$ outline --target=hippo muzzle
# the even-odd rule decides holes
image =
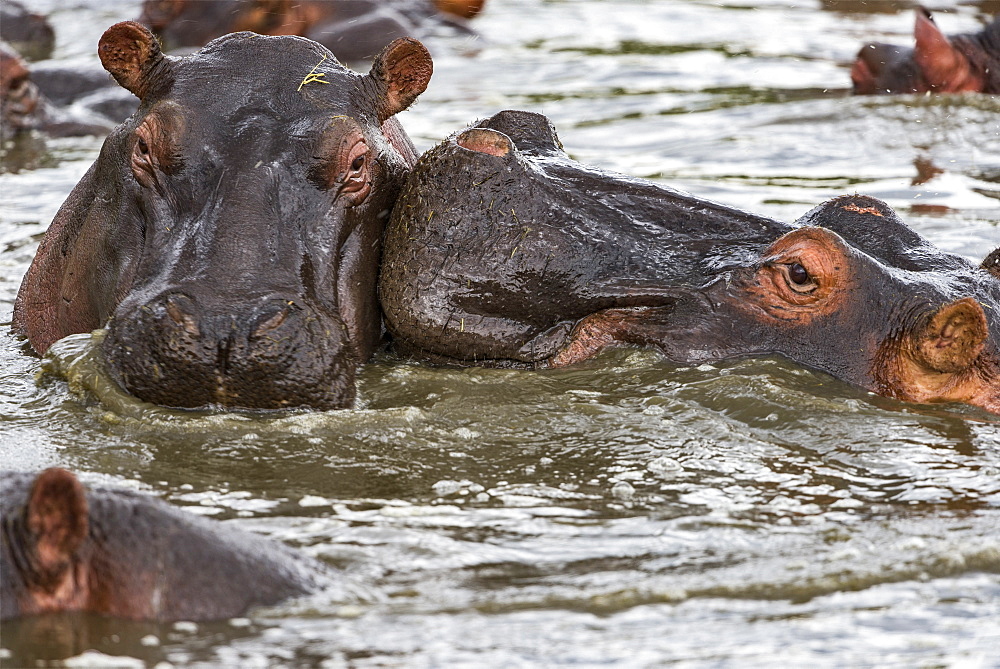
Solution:
[[[275,409],[305,406],[322,409],[350,406],[354,399],[354,380],[358,359],[348,340],[346,324],[335,311],[326,311],[297,294],[194,298],[193,291],[164,292],[136,309],[127,303],[109,323],[104,346],[106,364],[116,378],[132,394],[159,405],[178,407],[236,407],[250,409]]]

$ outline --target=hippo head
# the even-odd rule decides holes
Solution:
[[[567,156],[551,124],[543,115],[508,110],[476,123],[425,153],[411,173],[387,229],[379,290],[386,323],[399,352],[429,359],[504,366],[563,367],[588,358],[606,347],[624,344],[655,348],[677,363],[693,364],[749,355],[780,355],[877,393],[910,401],[961,401],[1000,413],[1000,281],[996,277],[999,251],[978,267],[961,257],[938,250],[903,223],[883,201],[855,194],[830,200],[791,224],[743,212],[647,181],[582,165]]]
[[[74,610],[136,620],[213,620],[243,615],[252,606],[267,605],[311,591],[328,582],[324,566],[283,546],[177,509],[154,497],[127,490],[104,488],[86,489],[71,472],[53,467],[40,473],[0,472],[0,532],[0,620]]]
[[[921,7],[916,10],[914,33],[915,46],[911,48],[881,43],[868,43],[859,51],[851,71],[854,94],[887,94],[936,92],[949,93],[973,91],[991,93],[1000,82],[996,72],[1000,43],[1000,20],[996,20],[982,34],[949,38],[942,33],[935,23],[929,11]]]
[[[794,228],[763,248],[751,262],[727,269],[692,299],[682,299],[670,319],[664,348],[675,353],[707,341],[724,341],[727,354],[776,352],[885,396],[916,402],[965,402],[1000,414],[1000,282],[984,266],[977,267],[960,257],[936,249],[905,225],[885,203],[867,196],[851,195],[832,199],[801,217]]]
[[[0,43],[0,133],[5,138],[19,131],[30,129],[36,125],[41,111],[39,107],[40,96],[37,88],[30,78],[30,73],[25,63],[16,52],[4,43]]]
[[[784,291],[796,305],[806,306],[798,313],[822,315],[836,309],[843,313],[836,319],[853,324],[840,330],[845,337],[855,333],[855,342],[862,366],[849,378],[877,393],[910,401],[963,401],[1000,414],[1000,283],[985,264],[977,268],[963,258],[940,251],[907,227],[886,204],[872,197],[854,195],[832,199],[808,213],[797,222],[805,226],[787,236],[801,236],[803,241],[780,240],[764,253],[757,285],[772,283],[775,292]],[[794,307],[771,317],[788,318]]]
[[[431,73],[430,55],[417,40],[401,39],[386,47],[365,77],[342,67],[327,49],[309,40],[293,36],[267,37],[245,32],[220,37],[192,56],[178,59],[164,56],[149,29],[131,21],[112,26],[101,39],[99,53],[107,71],[142,100],[137,112],[108,136],[97,162],[60,211],[20,290],[14,323],[40,352],[58,337],[108,324],[103,347],[110,373],[140,399],[167,406],[266,409],[299,407],[336,408],[352,404],[355,367],[367,359],[380,337],[381,327],[375,287],[383,227],[415,153],[393,115],[407,107],[425,88]]]

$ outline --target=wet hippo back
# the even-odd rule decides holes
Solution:
[[[482,9],[485,0],[271,0],[267,2],[248,2],[244,0],[145,0],[139,22],[150,26],[163,41],[167,49],[202,46],[212,39],[230,32],[249,31],[270,35],[299,35],[315,40],[333,51],[343,62],[373,58],[395,38],[419,37],[444,27],[460,33],[470,33],[464,22]]]

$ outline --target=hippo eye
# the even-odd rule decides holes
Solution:
[[[29,80],[27,76],[18,78],[12,81],[10,87],[10,91],[14,96],[18,95],[24,92],[28,85]]]
[[[371,182],[370,167],[367,159],[369,148],[365,141],[359,140],[350,147],[346,154],[344,162],[348,167],[346,174],[342,175],[337,197],[348,196],[350,202],[349,206],[353,206],[363,201],[371,190]]]
[[[782,265],[787,284],[793,290],[800,293],[808,293],[814,291],[818,286],[817,282],[812,278],[804,266],[796,262]]]
[[[152,153],[148,138],[148,130],[144,125],[137,129],[131,160],[131,168],[134,176],[140,185],[147,188],[153,187],[157,182],[156,172],[157,162]]]
[[[306,175],[307,179],[320,190],[329,191],[341,206],[352,207],[362,203],[366,200],[372,188],[373,177],[377,176],[378,164],[370,153],[370,148],[360,128],[354,121],[342,120],[331,125],[318,142],[313,156],[315,161],[307,170]]]

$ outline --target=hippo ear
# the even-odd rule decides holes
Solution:
[[[495,130],[484,128],[471,128],[458,135],[455,141],[458,145],[470,150],[499,157],[503,157],[514,151],[514,146],[510,138],[504,134]]]
[[[966,297],[944,305],[933,314],[922,331],[911,336],[911,348],[915,361],[927,370],[942,373],[956,373],[968,369],[983,350],[988,334],[987,320],[982,306],[975,299]]]
[[[987,256],[980,265],[981,268],[985,270],[996,278],[1000,280],[1000,246]]]
[[[25,512],[26,525],[33,542],[33,553],[40,577],[49,583],[58,578],[70,564],[74,554],[89,532],[88,505],[83,487],[72,473],[62,468],[51,468],[42,472],[33,482]]]
[[[126,21],[115,24],[104,33],[99,42],[98,52],[103,66],[116,80],[120,85],[142,99],[151,92],[155,83],[165,79],[157,66],[169,64],[162,53],[158,42],[150,30],[137,22]]]
[[[933,89],[943,92],[955,92],[981,90],[983,83],[972,70],[968,60],[948,39],[936,25],[929,11],[923,8],[917,8],[914,32],[915,42],[914,60],[921,71],[925,79]]]
[[[439,12],[455,15],[465,19],[471,19],[481,12],[485,4],[486,0],[434,0],[435,6]]]
[[[552,123],[547,117],[539,113],[516,110],[503,110],[477,124],[478,127],[493,129],[506,135],[520,151],[538,154],[546,154],[561,153],[563,148]]]
[[[405,109],[426,89],[433,71],[433,64],[429,52],[418,40],[411,38],[400,38],[389,44],[374,60],[369,76],[375,81],[379,91],[379,98],[377,102],[378,119],[380,124],[390,117]]]

